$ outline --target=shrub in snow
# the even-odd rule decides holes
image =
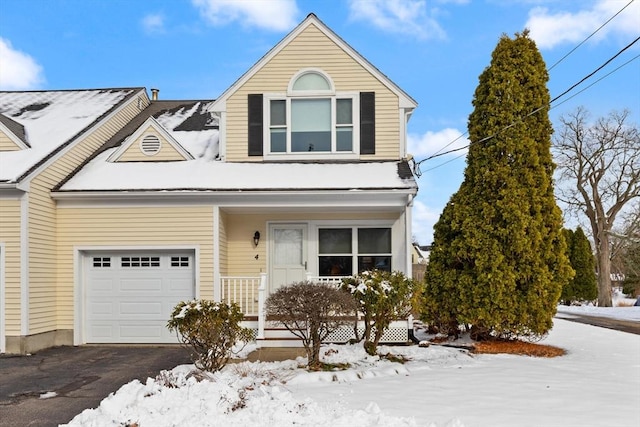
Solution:
[[[377,347],[384,332],[389,326],[392,320],[408,317],[412,310],[412,298],[417,288],[417,283],[400,272],[390,272],[379,270],[365,271],[354,277],[344,279],[342,288],[352,294],[359,310],[363,313],[365,326],[364,337],[364,347],[368,354],[375,355],[377,351]]]
[[[571,265],[575,272],[574,277],[567,283],[563,286],[560,299],[563,304],[570,305],[575,302],[590,301],[597,299],[597,280],[595,272],[596,268],[595,258],[592,251],[591,245],[582,228],[578,226],[575,232],[569,229],[563,229],[563,231],[567,245],[566,253]]]
[[[566,243],[561,231],[562,213],[555,201],[553,176],[554,166],[551,150],[552,125],[548,117],[550,95],[546,86],[548,75],[544,61],[534,42],[526,31],[512,39],[503,34],[492,54],[491,63],[480,76],[473,100],[474,109],[468,120],[469,140],[474,141],[469,147],[463,183],[447,204],[434,228],[434,240],[425,274],[426,288],[424,319],[427,323],[440,322],[450,329],[452,324],[469,326],[473,336],[479,339],[495,337],[536,336],[544,335],[552,326],[557,304],[563,285],[571,279],[572,271],[565,253]]]
[[[321,344],[329,335],[340,327],[350,322],[348,317],[354,314],[355,310],[354,302],[350,295],[330,285],[305,281],[281,287],[268,297],[265,304],[267,315],[281,324],[294,335],[301,339],[307,355],[309,368],[318,369],[321,365],[319,352]]]
[[[197,368],[205,371],[214,372],[220,370],[229,360],[232,355],[232,348],[236,343],[252,341],[254,331],[240,326],[243,316],[239,306],[235,303],[230,304],[201,299],[187,302],[181,302],[174,308],[167,326],[171,331],[175,331],[181,342],[190,349],[193,362]]]

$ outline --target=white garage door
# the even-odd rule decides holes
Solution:
[[[86,277],[85,331],[87,343],[177,343],[175,334],[168,331],[166,324],[173,309],[179,301],[194,299],[194,256],[192,252],[138,252],[134,253],[89,253],[85,259]]]

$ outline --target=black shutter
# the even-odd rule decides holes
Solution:
[[[248,94],[248,156],[263,156],[263,98],[262,94]]]
[[[375,92],[360,92],[360,154],[375,154]]]

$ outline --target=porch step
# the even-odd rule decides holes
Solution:
[[[263,339],[257,339],[256,342],[258,348],[269,348],[273,347],[280,348],[303,348],[302,341],[298,338],[265,338]]]

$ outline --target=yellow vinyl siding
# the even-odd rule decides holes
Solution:
[[[60,285],[56,277],[56,206],[50,195],[51,189],[67,176],[140,111],[136,99],[132,99],[127,106],[123,108],[108,121],[78,143],[33,179],[30,184],[29,205],[29,335],[61,328],[58,321],[59,311],[57,310],[58,300],[57,290]],[[66,323],[64,327],[71,327]]]
[[[8,200],[0,199],[0,243],[4,244],[5,258],[4,272],[5,282],[5,311],[6,315],[5,320],[6,335],[11,336],[20,335],[20,309],[21,305],[20,260],[20,232],[21,204],[20,200]]]
[[[224,276],[228,274],[228,256],[227,231],[226,224],[228,220],[228,215],[220,210],[219,221],[219,257],[220,275]]]
[[[132,162],[151,161],[155,162],[170,161],[180,161],[185,160],[185,157],[180,153],[158,132],[149,126],[140,137],[133,142],[117,160],[119,162]],[[142,150],[140,144],[143,138],[150,135],[155,135],[159,139],[161,144],[159,152],[154,155],[146,155]]]
[[[140,207],[62,208],[58,210],[58,244],[57,248],[59,321],[62,328],[73,328],[74,296],[73,256],[75,246],[94,247],[105,246],[135,249],[137,247],[198,246],[200,251],[200,289],[202,298],[213,298],[213,209],[209,206],[185,207]]]
[[[399,155],[399,98],[344,51],[312,24],[307,29],[283,49],[227,100],[227,128],[226,135],[227,141],[226,152],[228,161],[261,161],[259,157],[248,157],[247,138],[247,95],[258,93],[286,93],[289,82],[295,73],[305,68],[319,68],[328,74],[333,80],[337,92],[376,91],[376,155],[362,156],[363,159],[397,159]]]
[[[227,249],[228,255],[227,264],[229,276],[257,276],[262,272],[267,272],[268,222],[305,223],[309,221],[333,221],[337,220],[350,221],[385,220],[397,220],[400,213],[392,212],[358,213],[310,213],[306,212],[297,214],[229,214],[226,221],[227,237]],[[253,234],[258,230],[261,234],[261,239],[257,248],[253,243]]]
[[[1,130],[0,131],[0,151],[17,151],[23,149],[15,143],[10,137]]]

